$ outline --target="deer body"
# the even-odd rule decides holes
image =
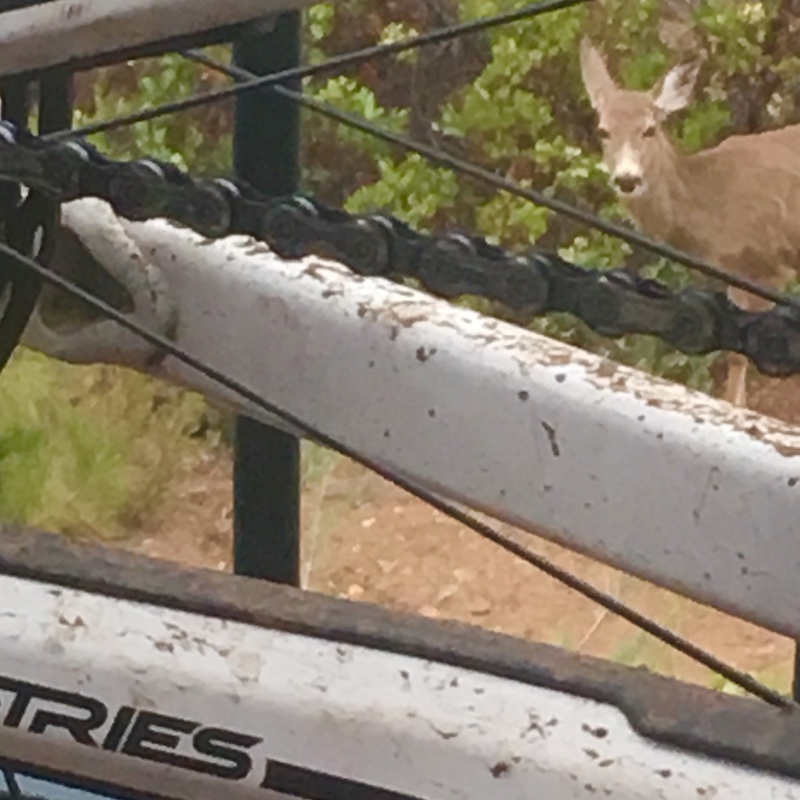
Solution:
[[[609,75],[601,55],[586,41],[581,48],[582,76],[596,113],[611,181],[638,227],[647,234],[704,259],[738,275],[777,288],[783,288],[800,266],[800,153],[800,125],[756,134],[730,137],[717,146],[688,156],[677,151],[661,127],[665,117],[689,103],[698,67],[687,65],[674,68],[649,93],[620,89]],[[735,405],[745,405],[747,359],[741,355],[730,356],[726,398]],[[770,303],[732,287],[727,295],[740,306],[753,311],[767,307]]]

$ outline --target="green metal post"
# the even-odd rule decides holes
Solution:
[[[234,480],[234,568],[236,573],[299,586],[300,560],[300,442],[296,437],[241,416],[236,422]],[[234,139],[234,160],[237,175],[261,191],[271,195],[291,194],[297,190],[299,179],[299,111],[292,103],[277,95],[249,92],[238,98]],[[279,15],[272,24],[257,27],[243,36],[234,46],[234,61],[238,66],[260,75],[296,66],[300,58],[300,12],[290,12]]]

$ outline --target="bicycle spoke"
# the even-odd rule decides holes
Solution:
[[[269,87],[285,82],[341,70],[348,67],[378,58],[396,54],[421,47],[440,43],[492,28],[530,19],[543,14],[565,9],[586,3],[592,0],[546,0],[517,10],[480,18],[473,21],[445,27],[399,41],[376,45],[336,56],[319,64],[301,66],[259,77],[253,76],[247,85],[202,93],[181,101],[176,101],[110,120],[50,134],[45,138],[51,142],[113,130],[231,98],[245,91]]]
[[[800,299],[769,288],[748,279],[737,276],[710,263],[632,230],[606,221],[594,214],[559,200],[547,197],[544,193],[523,187],[514,181],[496,174],[478,165],[452,155],[441,149],[401,134],[392,132],[350,113],[341,111],[333,106],[282,86],[257,87],[276,92],[320,114],[369,135],[423,156],[435,165],[445,166],[505,192],[524,199],[633,245],[641,247],[657,255],[681,264],[692,270],[778,304],[800,309]],[[214,69],[235,79],[243,81],[239,86],[249,86],[253,74],[234,66],[221,64],[198,51],[190,50],[183,53],[185,57]]]
[[[112,130],[230,98],[248,91],[271,89],[339,122],[423,156],[436,164],[442,165],[588,226],[594,229],[687,267],[694,271],[777,304],[800,309],[800,299],[769,288],[721,269],[715,265],[625,227],[608,222],[593,213],[527,188],[477,165],[454,156],[438,148],[380,128],[366,121],[280,85],[287,81],[338,70],[344,67],[411,49],[441,42],[581,4],[591,0],[549,0],[513,11],[439,29],[400,41],[370,47],[338,56],[322,63],[285,70],[265,76],[257,76],[244,70],[220,64],[197,52],[190,51],[187,57],[205,64],[237,79],[239,84],[227,88],[199,94],[189,98],[109,120],[55,132],[42,137],[43,141],[60,141]]]

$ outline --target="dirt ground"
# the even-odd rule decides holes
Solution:
[[[656,671],[718,687],[722,685],[710,673],[550,579],[466,529],[348,461],[332,459],[331,468],[310,484],[303,497],[304,584],[319,591],[439,618],[450,618],[634,665],[643,664]],[[793,654],[792,642],[689,601],[521,532],[514,534],[536,550],[730,662],[782,690],[788,690]],[[230,569],[232,531],[231,466],[229,457],[217,454],[186,464],[146,532],[134,538],[128,546],[148,554],[197,566]],[[783,382],[756,380],[750,384],[750,405],[763,413],[800,424],[800,378]]]

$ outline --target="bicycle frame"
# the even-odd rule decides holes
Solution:
[[[99,548],[72,546],[54,536],[0,529],[0,763],[25,774],[139,798],[327,798],[345,793],[355,800],[526,798],[800,798],[797,714],[462,625],[429,621],[227,575],[187,570]],[[329,261],[282,262],[259,243],[234,238],[212,243],[163,221],[120,225],[163,276],[177,315],[175,343],[293,414],[422,486],[647,579],[798,639],[800,612],[792,561],[800,464],[800,437],[795,429],[387,281],[364,279]],[[202,2],[123,0],[84,4],[68,37],[58,21],[66,0],[5,14],[0,39],[0,74],[19,74],[69,62],[88,66],[162,48],[166,40],[212,41],[217,24],[229,28],[270,12],[310,4],[301,0]],[[213,401],[273,424],[281,424],[170,357],[148,368],[138,342],[102,357],[200,391]],[[86,362],[86,344],[109,331],[88,321],[81,333],[43,342],[30,331],[26,343],[67,361]],[[110,10],[128,20],[109,31],[103,27]],[[98,262],[116,274],[121,250]],[[184,9],[166,24],[155,8]]]
[[[86,68],[146,54],[162,52],[169,47],[186,46],[188,42],[203,43],[230,40],[237,26],[268,18],[277,12],[310,5],[313,0],[227,0],[223,3],[212,0],[79,0],[51,0],[44,2],[20,0],[13,11],[4,11],[0,28],[0,75],[7,77],[23,73],[33,73],[68,63],[74,68]]]
[[[199,800],[223,796],[263,798],[346,796],[355,800],[526,798],[698,798],[800,797],[800,767],[795,754],[800,718],[757,702],[724,695],[642,672],[458,624],[428,621],[374,607],[209,571],[190,570],[103,548],[72,545],[55,536],[5,528],[0,534],[0,571],[6,610],[0,617],[0,707],[0,754],[14,769],[98,790]]]
[[[800,638],[800,608],[794,563],[784,555],[795,546],[800,435],[791,427],[524,330],[384,280],[359,278],[341,265],[317,259],[284,263],[261,245],[239,237],[213,242],[159,220],[146,223],[122,223],[126,232],[163,275],[179,314],[175,343],[296,416],[422,486],[665,587],[794,638]],[[215,401],[274,424],[282,424],[170,357],[151,370],[156,375],[202,392]],[[117,361],[142,367],[141,346],[130,361],[118,350]],[[56,354],[72,359],[67,339]]]

